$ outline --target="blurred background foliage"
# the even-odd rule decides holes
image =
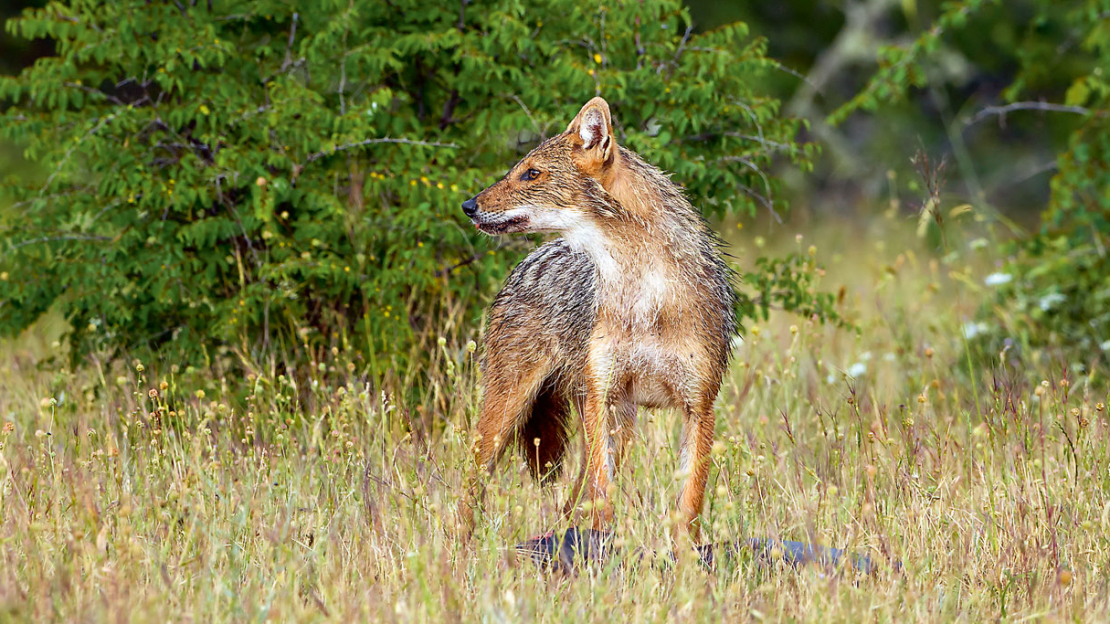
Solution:
[[[333,85],[342,78],[327,47],[339,48],[349,3],[325,3],[304,13],[295,53],[316,44],[320,55],[312,71],[333,81],[314,95],[318,111],[288,108],[290,114],[310,115],[299,157],[259,164],[257,176],[289,181],[307,157],[356,136],[394,136],[460,147],[381,146],[320,157],[321,172],[309,174],[321,204],[333,202],[334,240],[321,235],[318,216],[289,228],[290,262],[323,248],[338,259],[384,257],[410,243],[435,249],[404,252],[423,264],[379,266],[370,293],[356,280],[323,298],[344,305],[314,319],[303,307],[288,306],[289,348],[322,349],[355,335],[368,339],[367,353],[401,353],[381,366],[395,366],[429,346],[419,341],[443,330],[470,336],[486,297],[528,244],[500,248],[463,230],[457,202],[495,178],[540,136],[552,133],[602,83],[627,144],[676,174],[711,219],[730,228],[738,220],[771,229],[789,205],[792,220],[818,225],[825,219],[869,220],[880,213],[918,220],[918,233],[941,259],[967,252],[949,245],[944,232],[954,224],[974,230],[972,245],[991,250],[996,267],[980,317],[967,320],[977,348],[989,356],[1006,348],[1013,359],[1043,347],[1081,349],[1086,363],[1099,363],[1109,349],[1107,244],[1110,184],[1107,168],[1110,0],[962,0],[954,2],[903,0],[782,0],[772,3],[687,0],[689,25],[675,2],[464,3],[465,28],[495,74],[462,75],[448,34],[461,14],[407,1],[403,19],[360,12],[361,24],[379,29],[359,41],[369,47],[406,34],[385,71],[393,105],[400,102],[411,123],[378,128],[345,120]],[[261,17],[231,28],[217,19],[206,24],[233,33],[240,62],[283,67],[293,3],[215,3],[250,7]],[[415,184],[380,205],[422,207],[406,221],[354,228],[335,198],[349,195],[350,180],[382,171]],[[212,257],[201,261],[229,270],[216,278],[231,285],[209,317],[194,317],[196,336],[216,336],[222,353],[247,361],[262,356],[263,346],[226,325],[240,298],[240,268],[213,239]],[[37,32],[8,28],[0,42],[2,73],[14,74],[54,49],[45,26]],[[808,292],[793,309],[832,313],[833,299],[818,297],[802,262],[783,272],[789,302]],[[41,186],[45,176],[18,157],[35,136],[4,129],[12,141],[0,154],[6,172]],[[104,293],[92,293],[86,305],[67,310],[78,352],[105,346],[83,341]],[[125,352],[164,344],[148,338],[173,310],[157,312],[127,340],[114,342]],[[6,262],[13,262],[12,207],[4,219]],[[462,312],[467,327],[429,330],[442,318]],[[666,57],[688,47],[690,62],[665,73]],[[253,171],[239,190],[253,202],[260,192]],[[28,324],[11,320],[10,305],[0,316],[8,334]],[[178,19],[178,3],[154,3],[168,20]],[[247,308],[261,311],[275,293],[260,292]],[[426,60],[435,57],[435,80],[420,83]],[[209,33],[191,19],[180,40]],[[302,266],[283,283],[305,284],[309,277]],[[16,3],[1,8],[10,15],[43,2]],[[330,285],[345,283],[327,270],[313,274]],[[345,106],[371,105],[371,94],[363,92]],[[264,319],[258,314],[248,321],[256,340]],[[509,50],[531,56],[525,65],[504,56]],[[772,302],[747,300],[749,316]],[[256,281],[262,292],[281,282],[268,277]],[[144,51],[128,63],[158,63]],[[706,166],[725,155],[736,167]],[[27,94],[7,90],[5,107]],[[120,316],[112,331],[126,331],[129,316]],[[645,68],[640,49],[657,45]],[[52,279],[45,274],[28,282],[39,287]],[[269,96],[261,87],[242,101]],[[777,290],[754,278],[767,297]],[[659,27],[644,41],[648,19]],[[266,222],[248,224],[261,237]],[[49,297],[31,316],[56,303]],[[182,91],[200,99],[203,87]],[[182,343],[204,348],[205,339]],[[447,266],[450,280],[435,277]]]

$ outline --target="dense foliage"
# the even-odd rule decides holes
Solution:
[[[66,314],[74,356],[96,350],[115,355],[155,349],[175,361],[210,361],[223,355],[256,360],[277,346],[287,353],[353,344],[378,371],[408,361],[420,347],[416,339],[440,332],[448,312],[463,311],[472,328],[488,295],[527,244],[500,250],[468,228],[457,204],[495,179],[540,138],[560,132],[583,101],[600,92],[612,103],[620,142],[673,173],[708,215],[777,209],[776,182],[765,173],[777,154],[804,166],[813,146],[794,142],[800,122],[779,116],[778,102],[753,91],[754,78],[775,65],[764,57],[764,43],[738,23],[695,36],[678,0],[652,0],[586,5],[570,0],[359,3],[329,0],[308,4],[274,0],[174,2],[68,0],[29,10],[6,25],[14,35],[55,40],[56,55],[40,59],[17,76],[0,78],[1,137],[17,142],[47,172],[40,184],[10,179],[3,188],[15,205],[0,220],[0,333],[16,334],[53,306]],[[789,308],[806,298],[795,279],[769,292]],[[769,302],[747,299],[745,312]]]
[[[1002,91],[1003,105],[982,109],[962,123],[971,124],[990,118],[1033,114],[1068,115],[1077,120],[1064,149],[1057,155],[1048,206],[1042,214],[1039,231],[1002,247],[1007,261],[988,282],[999,290],[989,315],[996,323],[981,335],[992,339],[992,350],[1002,349],[1005,342],[1018,347],[1062,346],[1074,349],[1071,361],[1083,366],[1106,358],[1110,345],[1110,115],[1110,3],[1106,0],[1035,0],[1026,30],[1013,42],[1012,53],[1018,68],[1010,85]],[[980,13],[1011,9],[996,0],[966,0],[949,4],[934,25],[911,44],[884,49],[879,70],[861,92],[831,117],[837,123],[857,109],[873,109],[889,101],[903,98],[914,88],[928,87],[945,40],[952,33],[972,26]],[[1064,79],[1068,85],[1060,102],[1029,98]]]

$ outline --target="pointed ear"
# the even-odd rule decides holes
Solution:
[[[593,157],[602,162],[607,161],[612,153],[615,143],[613,136],[609,105],[602,97],[595,97],[584,106],[566,130],[576,135],[581,142],[581,148],[587,152],[591,152]]]

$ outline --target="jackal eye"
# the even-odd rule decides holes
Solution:
[[[535,169],[528,169],[521,175],[520,180],[523,181],[532,181],[538,178],[541,172]]]

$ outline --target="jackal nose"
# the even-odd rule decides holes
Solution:
[[[462,203],[462,207],[463,211],[468,217],[472,217],[476,214],[478,210],[478,206],[475,198],[470,198]]]

